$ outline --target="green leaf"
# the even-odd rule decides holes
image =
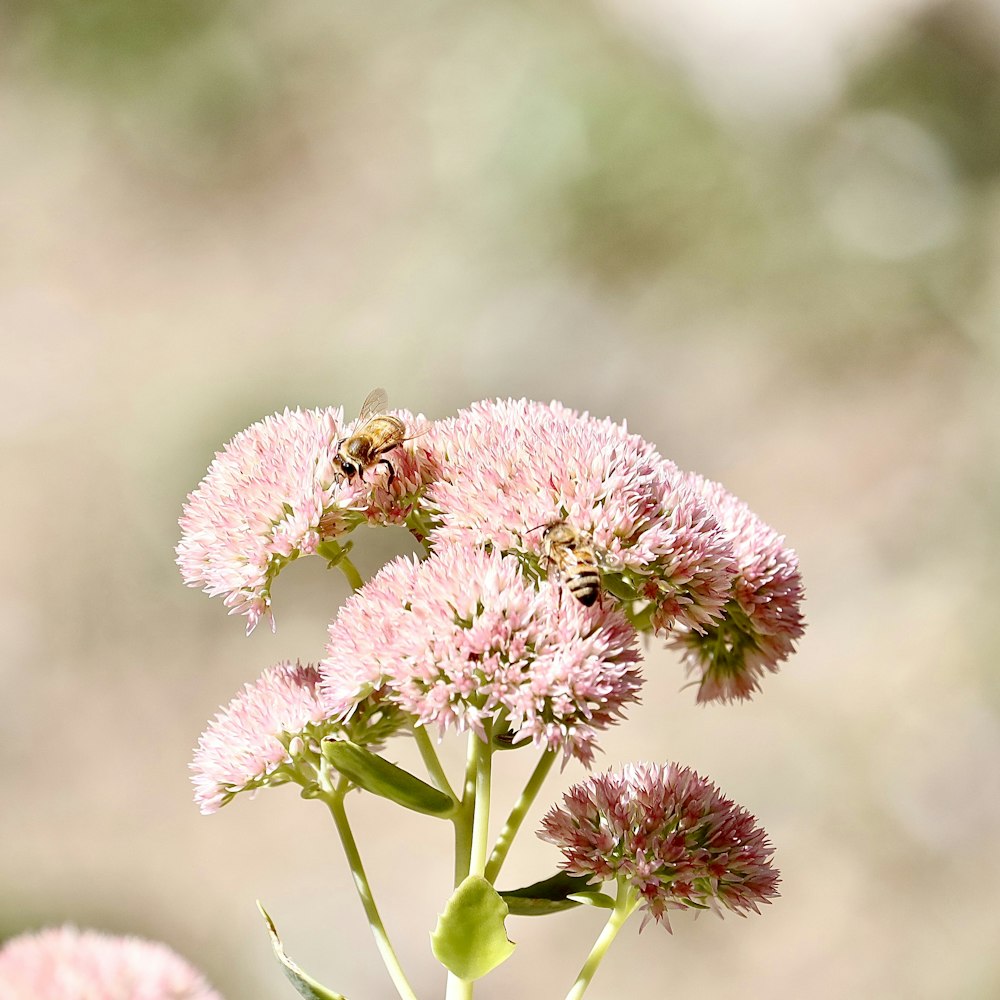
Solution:
[[[575,893],[568,897],[571,900],[579,902],[583,904],[605,909],[614,909],[616,902],[614,898],[605,893],[594,890],[585,892]]]
[[[590,894],[589,884],[591,876],[583,875],[575,876],[565,872],[560,872],[554,876],[519,889],[499,892],[501,896],[507,904],[511,914],[530,916],[545,915],[570,909],[584,902],[590,902],[581,897]]]
[[[626,606],[624,610],[630,622],[636,630],[641,632],[649,630],[652,626],[652,617],[656,609],[656,605],[650,602],[645,602],[640,605]]]
[[[468,876],[456,889],[439,918],[431,939],[433,953],[440,963],[456,976],[467,982],[481,978],[505,961],[513,953],[515,946],[507,937],[504,921],[508,913],[508,906],[488,881],[480,876]]]
[[[347,1000],[341,994],[330,991],[304,972],[286,955],[272,919],[258,899],[257,905],[266,923],[274,952],[282,966],[286,976],[304,1000]]]
[[[604,571],[601,576],[601,585],[609,593],[623,601],[633,601],[637,599],[637,594],[635,586],[630,580],[626,581],[622,574]]]
[[[519,749],[532,743],[533,742],[530,736],[516,741],[513,739],[510,729],[506,731],[494,734],[491,742],[493,747],[498,750],[506,750]]]
[[[333,540],[328,539],[319,543],[316,548],[316,553],[328,561],[328,568],[333,568],[349,553],[353,546],[353,541],[349,541],[343,546]]]
[[[369,750],[348,740],[327,737],[321,743],[323,756],[341,773],[358,786],[414,811],[447,819],[456,811],[457,804],[450,796]]]

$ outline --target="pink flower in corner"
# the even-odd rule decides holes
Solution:
[[[327,655],[321,665],[323,692],[333,712],[348,719],[373,696],[413,717],[416,724],[483,734],[488,720],[501,720],[511,741],[529,740],[589,763],[597,732],[612,724],[636,698],[641,684],[635,631],[618,611],[603,607],[585,608],[562,588],[526,578],[518,559],[471,547],[440,544],[425,562],[395,559],[347,601],[330,627]]]
[[[23,935],[9,940],[0,950],[0,1000],[221,1000],[220,995],[212,989],[203,976],[163,944],[132,937],[119,937],[66,926]]]
[[[759,680],[790,656],[805,628],[801,608],[803,590],[796,553],[784,544],[784,539],[751,511],[747,505],[720,484],[690,473],[687,481],[709,503],[734,546],[738,569],[724,619],[701,632],[683,629],[674,634],[670,644],[683,651],[688,670],[700,676],[698,701],[715,700],[725,702],[746,699],[759,689]]]
[[[773,848],[751,814],[723,796],[712,783],[692,770],[671,762],[667,765],[629,764],[620,771],[609,771],[576,784],[564,794],[562,807],[553,807],[543,819],[539,837],[556,845],[564,854],[564,868],[573,874],[592,875],[602,880],[622,879],[636,892],[649,915],[669,928],[668,909],[719,909],[719,905],[742,915],[777,896],[778,873],[771,863]]]
[[[621,425],[574,412],[558,403],[501,400],[480,402],[435,425],[430,436],[441,465],[440,477],[427,488],[426,506],[437,522],[431,539],[488,545],[539,560],[545,526],[564,520],[594,547],[606,583],[629,608],[635,602],[648,603],[663,623],[679,623],[698,632],[719,619],[730,592],[735,566],[731,539],[721,531],[708,504],[691,490],[677,467],[657,453],[653,446]]]
[[[236,435],[215,458],[202,482],[189,496],[180,519],[182,536],[175,552],[185,583],[202,587],[210,596],[223,595],[231,614],[246,614],[248,634],[271,609],[271,586],[281,569],[293,559],[316,552],[323,542],[332,541],[362,523],[403,523],[418,493],[434,474],[433,459],[418,437],[427,426],[423,418],[395,410],[417,437],[391,452],[395,475],[390,488],[384,473],[372,473],[364,480],[347,481],[335,468],[338,441],[352,432],[357,422],[345,423],[341,408],[289,410],[269,416]]]

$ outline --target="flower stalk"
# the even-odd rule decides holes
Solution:
[[[401,967],[379,913],[344,806],[344,798],[350,784],[343,778],[332,788],[329,777],[325,776],[323,797],[334,819],[359,897],[383,962],[401,1000],[418,1000]]]
[[[638,905],[638,893],[623,879],[619,879],[616,903],[606,924],[583,965],[572,988],[567,995],[566,1000],[580,1000],[589,986],[599,966],[624,923]]]
[[[431,779],[440,790],[457,801],[458,797],[453,790],[425,726],[413,726],[412,730],[418,750]]]
[[[455,817],[455,887],[459,886],[469,875],[484,875],[487,861],[492,770],[492,724],[487,722],[483,738],[473,731],[468,734],[467,761],[463,799]],[[449,971],[445,1000],[470,1000],[473,995],[474,984]]]
[[[555,751],[544,751],[533,771],[521,795],[512,809],[492,851],[484,873],[489,882],[495,882],[515,838],[528,811],[535,800],[556,758]]]
[[[472,734],[476,778],[473,817],[473,836],[469,875],[484,875],[487,863],[491,793],[493,747],[492,746],[492,724],[488,722],[485,725],[485,738],[481,739]]]
[[[364,585],[364,581],[359,572],[348,556],[344,555],[338,560],[336,564],[343,574],[354,592],[359,591]]]

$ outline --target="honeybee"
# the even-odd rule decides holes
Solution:
[[[545,526],[542,537],[542,548],[543,568],[555,567],[572,595],[584,606],[591,607],[597,602],[601,592],[601,577],[597,555],[591,543],[565,520],[559,520]]]
[[[361,423],[351,436],[341,439],[337,445],[337,463],[344,476],[349,480],[375,466],[384,465],[388,470],[387,486],[391,484],[395,476],[395,470],[391,462],[383,456],[406,441],[406,425],[398,417],[385,413],[388,402],[387,392],[382,388],[376,388],[369,393],[362,405],[359,417]]]

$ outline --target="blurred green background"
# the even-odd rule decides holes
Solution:
[[[638,0],[261,4],[198,0],[5,0],[0,9],[0,392],[6,568],[0,580],[0,935],[64,921],[163,939],[202,967],[230,1000],[288,997],[253,903],[262,898],[301,965],[356,1000],[390,995],[327,814],[284,788],[201,818],[192,803],[186,765],[205,720],[245,682],[282,657],[317,658],[344,584],[313,560],[289,569],[276,588],[278,631],[245,636],[220,603],[183,587],[172,558],[179,510],[218,447],[250,422],[284,405],[358,404],[371,386],[385,384],[394,403],[438,418],[479,397],[530,395],[625,420],[683,466],[724,481],[798,548],[808,593],[809,627],[798,654],[749,706],[696,708],[675,658],[652,646],[644,705],[602,741],[606,762],[674,758],[705,772],[759,817],[777,845],[784,894],[761,918],[677,920],[674,935],[626,928],[590,991],[595,996],[996,998],[1000,993],[1000,682],[995,602],[1000,254],[1000,11],[995,2]],[[451,844],[434,822],[417,816],[401,841],[390,808],[356,800],[358,833],[390,931],[421,996],[442,995],[426,935],[447,892]],[[562,997],[601,926],[600,913],[575,911],[540,922],[510,921],[519,950],[476,995]],[[528,834],[509,862],[508,886],[548,874],[557,853]],[[360,538],[365,572],[408,544],[403,531]],[[496,800],[502,812],[531,763],[503,758]],[[548,800],[582,775],[572,766],[550,781]]]

